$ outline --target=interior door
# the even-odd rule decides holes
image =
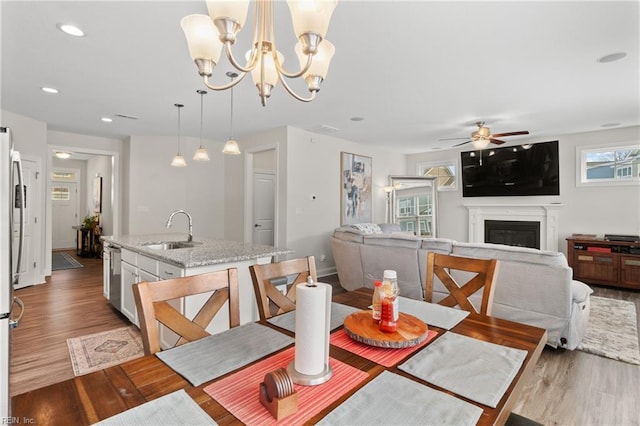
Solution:
[[[73,182],[52,182],[52,249],[71,249],[76,247],[76,239],[77,231],[71,228],[80,224],[78,216],[79,212],[79,201],[77,191],[77,183]]]
[[[253,243],[272,246],[274,245],[274,228],[275,206],[274,198],[275,192],[275,175],[271,173],[255,172],[253,178]]]
[[[20,288],[37,283],[37,278],[36,269],[37,265],[36,250],[37,241],[34,241],[34,229],[38,219],[36,215],[38,210],[38,205],[40,198],[38,193],[37,176],[38,172],[36,162],[22,159],[23,176],[26,195],[25,212],[25,225],[24,232],[23,253],[20,271],[19,283],[14,288]],[[19,207],[14,202],[13,217],[14,224],[13,247],[14,253],[17,253],[19,242],[19,228],[20,214]],[[14,191],[18,190],[17,177],[14,177]],[[15,268],[17,260],[17,254],[13,259]]]

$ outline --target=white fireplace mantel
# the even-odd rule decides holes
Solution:
[[[563,203],[552,203],[550,204],[473,204],[463,205],[468,209],[469,225],[469,242],[474,243],[481,243],[485,241],[484,230],[484,224],[485,220],[535,221],[540,222],[540,249],[558,252],[558,224],[559,208],[563,207]]]

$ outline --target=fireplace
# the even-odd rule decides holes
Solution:
[[[525,247],[540,249],[540,221],[524,221],[502,220],[484,220],[484,238],[486,243],[504,244],[512,246]]]
[[[468,241],[471,243],[481,243],[486,241],[485,236],[485,221],[498,221],[539,222],[539,247],[541,250],[558,251],[559,245],[558,225],[560,209],[564,206],[560,203],[542,204],[521,204],[501,203],[499,204],[476,204],[464,205],[468,209],[469,229],[469,237]]]

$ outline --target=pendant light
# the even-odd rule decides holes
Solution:
[[[177,104],[177,103],[173,106],[177,107],[178,113],[178,151],[176,155],[173,159],[171,163],[171,166],[176,167],[184,167],[186,166],[186,162],[180,152],[180,141],[181,137],[180,130],[180,109],[185,105],[181,104]]]
[[[224,154],[237,155],[241,154],[239,147],[237,143],[233,137],[233,85],[230,90],[231,92],[231,96],[230,119],[230,128],[229,133],[230,135],[228,141],[226,142],[222,151]],[[232,72],[227,72],[226,75],[231,78],[232,82],[239,74]]]
[[[201,96],[200,120],[200,145],[198,149],[197,149],[193,158],[194,161],[209,161],[210,159],[206,150],[203,145],[202,141],[203,121],[203,96],[208,92],[204,90],[197,90],[197,93]]]

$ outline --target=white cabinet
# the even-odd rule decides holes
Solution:
[[[134,324],[138,325],[135,303],[132,290],[132,286],[139,281],[138,274],[138,270],[136,266],[123,261],[121,264],[121,283],[122,287],[121,300],[121,312]]]

